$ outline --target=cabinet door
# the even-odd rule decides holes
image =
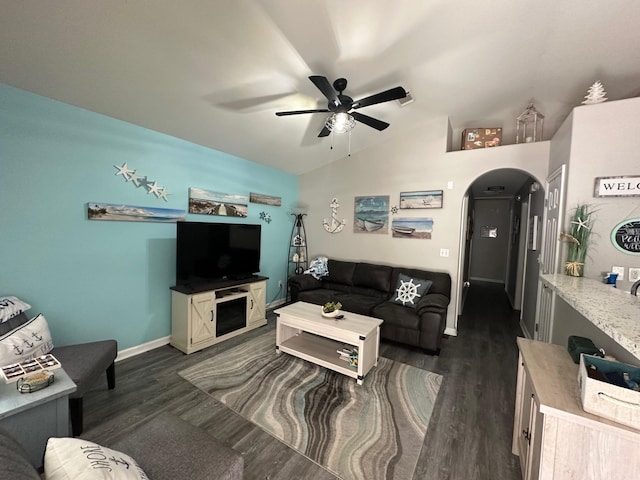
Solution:
[[[529,461],[531,436],[531,419],[533,403],[533,390],[529,380],[525,372],[523,380],[523,388],[521,397],[520,426],[520,430],[518,440],[519,459],[520,459],[521,470],[525,479],[531,478],[527,474]]]
[[[190,315],[190,343],[194,344],[215,338],[216,325],[215,318],[215,293],[208,292],[192,296],[191,300]]]
[[[248,321],[250,323],[258,322],[265,319],[266,313],[266,282],[258,282],[250,284],[249,310]]]

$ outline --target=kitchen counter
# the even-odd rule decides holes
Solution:
[[[552,287],[555,292],[574,309],[620,345],[640,360],[640,297],[633,296],[627,291],[621,290],[593,279],[581,277],[574,277],[562,274],[541,274],[540,279]]]

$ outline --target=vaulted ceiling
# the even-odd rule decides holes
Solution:
[[[327,102],[307,76],[346,77],[349,82],[345,93],[358,99],[401,84],[415,100],[402,108],[396,101],[363,108],[359,111],[392,124],[381,133],[361,123],[352,131],[351,148],[354,153],[390,139],[405,129],[416,130],[434,118],[449,116],[455,131],[474,126],[503,126],[505,143],[513,143],[515,119],[531,99],[546,116],[544,138],[549,139],[574,106],[579,106],[590,84],[601,79],[611,101],[640,95],[640,4],[635,0],[604,1],[598,0],[477,1],[371,0],[112,0],[99,2],[82,0],[0,0],[0,82],[296,174],[306,172],[345,156],[344,149],[330,149],[331,138],[317,138],[327,114],[275,117],[275,111],[324,108]]]

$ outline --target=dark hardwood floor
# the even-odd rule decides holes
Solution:
[[[511,439],[514,411],[517,355],[516,336],[521,335],[517,313],[511,309],[502,285],[476,283],[469,288],[464,314],[459,321],[459,335],[445,340],[440,356],[436,357],[397,344],[381,342],[381,355],[391,359],[442,374],[444,379],[413,479],[498,480],[515,480],[521,478],[518,458],[511,454]],[[188,356],[167,345],[116,364],[117,388],[111,392],[106,389],[106,379],[85,395],[85,429],[82,437],[108,446],[113,441],[160,412],[168,410],[201,427],[242,454],[245,461],[244,479],[334,479],[334,476],[200,391],[176,374],[183,369],[275,327],[275,321],[272,313],[267,326]]]

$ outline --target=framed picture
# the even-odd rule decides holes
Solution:
[[[255,203],[268,205],[280,207],[282,202],[281,197],[267,195],[258,193],[250,192],[250,202]]]
[[[89,220],[116,221],[155,222],[171,223],[184,220],[186,215],[185,210],[151,207],[93,202],[87,203],[87,214]]]
[[[364,233],[387,234],[388,230],[389,206],[389,195],[385,196],[369,196],[355,197],[354,206],[354,233]]]
[[[397,238],[431,239],[434,223],[432,218],[394,218],[391,225],[392,233],[392,237]]]
[[[193,187],[189,189],[189,213],[239,217],[247,217],[248,203],[248,196],[236,195],[213,192]]]
[[[428,191],[400,192],[400,209],[434,209],[443,207],[443,190],[432,190]]]

